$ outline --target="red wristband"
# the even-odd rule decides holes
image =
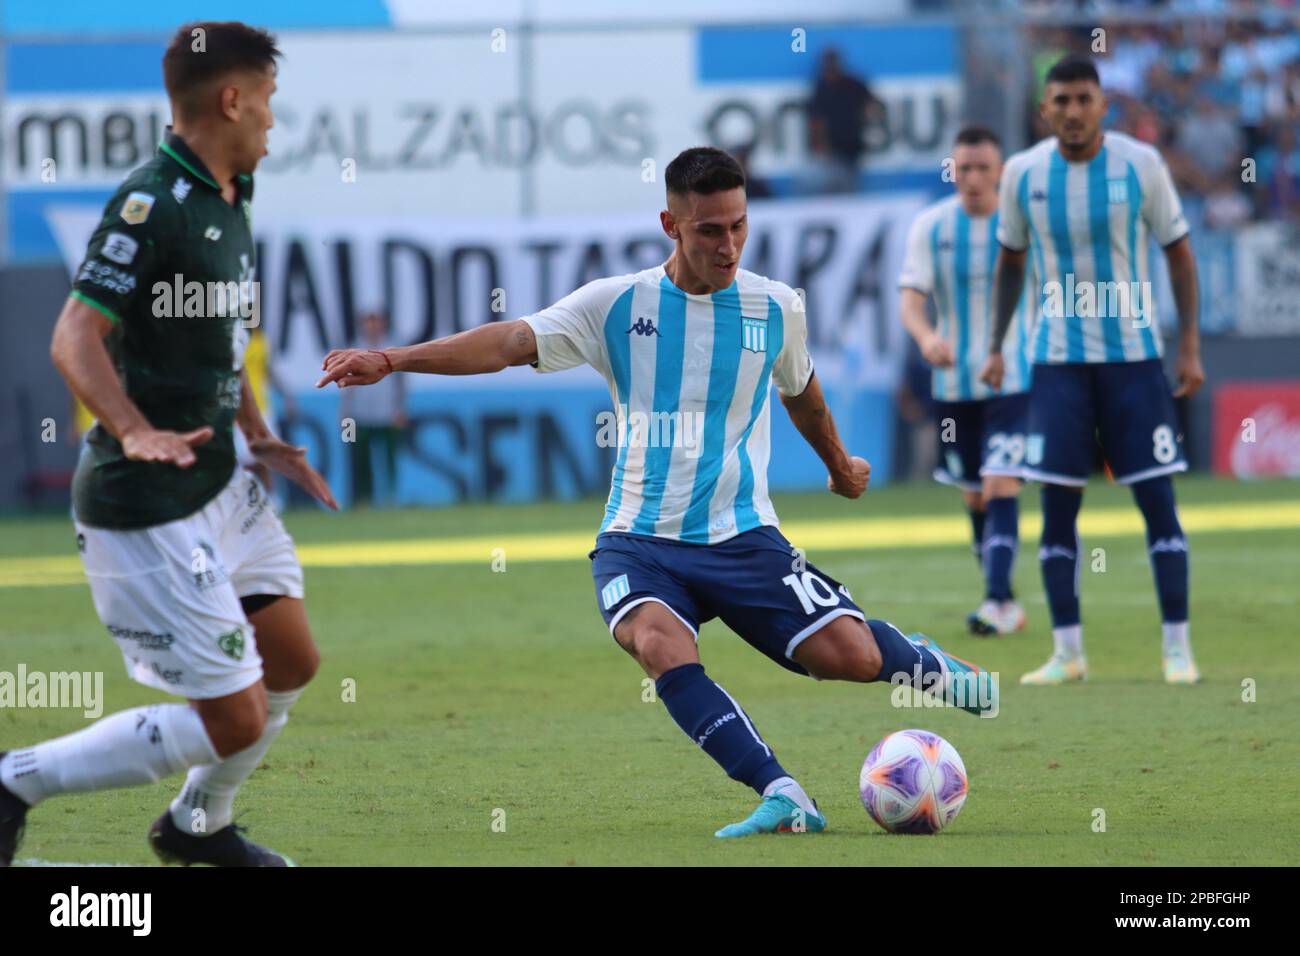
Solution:
[[[384,351],[378,350],[367,350],[373,353],[381,355],[385,360],[387,367],[387,373],[391,374],[394,370],[391,361]]]

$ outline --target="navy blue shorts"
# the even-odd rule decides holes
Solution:
[[[1098,441],[1116,481],[1124,485],[1187,469],[1183,444],[1171,392],[1159,358],[1139,362],[1035,364],[1030,393],[1030,422],[1025,458],[1024,476],[1048,483],[1084,487],[1093,466]]]
[[[981,400],[935,403],[938,426],[939,464],[934,473],[935,480],[971,491],[978,491],[982,488],[981,476],[1006,475],[1020,477],[1024,455],[1029,412],[1029,392],[1020,392]]]
[[[692,544],[648,536],[619,533],[602,533],[590,555],[599,608],[612,634],[617,624],[629,610],[650,600],[664,604],[698,637],[699,626],[717,617],[752,646],[787,669],[804,675],[808,672],[790,657],[798,645],[830,620],[847,614],[865,622],[865,616],[842,584],[809,563],[776,528],[764,525],[714,545]]]

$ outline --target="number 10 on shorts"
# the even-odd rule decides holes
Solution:
[[[782,582],[793,589],[805,613],[814,614],[817,605],[826,608],[833,607],[839,604],[840,599],[830,585],[811,571],[805,571],[801,574],[791,574],[782,578]]]

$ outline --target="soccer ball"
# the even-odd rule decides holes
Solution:
[[[868,814],[885,830],[896,833],[933,834],[939,832],[956,817],[964,804],[968,789],[967,774],[962,760],[955,748],[940,736],[929,731],[910,729],[888,734],[869,752],[860,774],[860,795]]]

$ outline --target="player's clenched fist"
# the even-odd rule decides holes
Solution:
[[[828,489],[832,492],[853,500],[861,496],[868,486],[871,468],[869,463],[861,457],[854,456],[849,459],[849,466],[847,471],[830,475],[828,479]]]
[[[1005,372],[1004,359],[1000,352],[989,355],[979,376],[980,380],[994,389],[1001,388]]]
[[[350,386],[374,384],[393,371],[391,362],[382,351],[373,350],[348,349],[331,351],[326,357],[322,366],[326,373],[317,383],[318,388],[337,381],[340,388]]]

